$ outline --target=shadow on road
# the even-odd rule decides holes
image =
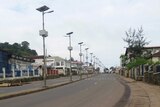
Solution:
[[[129,102],[129,98],[131,94],[131,90],[129,86],[127,85],[125,81],[118,77],[117,76],[118,81],[125,87],[125,90],[123,95],[119,101],[113,106],[116,107],[125,107],[128,102]]]

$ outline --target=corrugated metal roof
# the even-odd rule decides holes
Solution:
[[[160,57],[160,51],[152,55],[152,57]]]
[[[149,47],[143,47],[143,49],[158,49],[159,48],[160,50],[160,46],[151,46]],[[127,55],[129,51],[129,48],[126,48],[125,55]]]

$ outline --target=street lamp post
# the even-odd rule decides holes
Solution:
[[[83,61],[81,62],[85,63],[85,54],[82,53]]]
[[[93,74],[93,68],[92,61],[92,57],[93,53],[90,53],[91,57],[91,62],[90,67],[91,65],[92,72]]]
[[[46,74],[47,70],[46,63],[46,59],[45,46],[45,37],[49,36],[48,35],[48,32],[45,30],[44,25],[44,14],[48,13],[52,13],[53,11],[54,10],[46,12],[44,11],[46,11],[50,8],[48,7],[44,5],[45,6],[40,7],[35,10],[39,10],[37,11],[42,12],[42,30],[39,31],[40,36],[44,37],[43,38],[43,51],[44,59],[43,57],[44,67],[44,71],[43,72],[44,76],[43,74],[44,83],[44,87],[46,87]]]
[[[97,63],[97,59],[99,58],[95,57],[95,71],[97,75],[97,67],[98,69]]]
[[[80,54],[79,52],[80,60],[80,79],[82,79],[82,72],[81,74],[82,70],[82,51],[81,47],[83,43],[84,42],[81,42],[77,44],[81,45],[80,46]]]
[[[94,74],[95,72],[95,56],[93,56],[93,64]]]
[[[95,61],[96,70],[97,75],[98,73],[98,58],[96,56],[96,63]]]
[[[92,64],[92,57],[93,53],[90,53],[91,57],[91,66]]]
[[[85,48],[86,52],[86,66],[87,76],[88,78],[88,49],[90,48]]]
[[[69,71],[70,75],[70,81],[72,81],[72,74],[71,61],[71,52],[73,49],[73,47],[71,45],[71,34],[73,34],[73,32],[70,32],[65,35],[69,35],[64,37],[69,37],[69,45],[68,49],[70,54],[70,67]]]

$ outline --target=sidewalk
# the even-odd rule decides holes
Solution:
[[[123,78],[129,86],[131,90],[131,96],[130,96],[128,104],[127,103],[126,107],[160,107],[160,86],[150,84],[140,81],[136,81],[130,78],[122,77],[121,75],[121,78]]]
[[[69,84],[75,82],[80,81],[79,78],[79,76],[74,76],[72,77],[73,81],[71,83],[69,77],[63,77],[55,79],[51,79],[47,80],[47,87],[45,88],[41,87],[43,86],[43,81],[40,81],[30,82],[30,84],[26,84],[21,86],[7,87],[0,87],[0,100],[9,98],[17,96],[24,95],[37,92],[53,88]],[[83,76],[83,77],[82,79],[88,78],[87,77],[87,76]],[[91,75],[89,76],[90,78],[91,76]]]
[[[0,87],[0,96],[2,94],[6,94],[20,91],[27,90],[27,89],[40,88],[44,85],[44,81],[43,80],[41,81],[37,81],[29,82],[29,84],[25,84],[21,86],[17,86],[5,87]],[[47,86],[53,85],[57,83],[70,81],[70,78],[68,77],[59,77],[61,78],[49,79],[46,80]],[[79,77],[78,76],[74,76],[72,77],[73,81],[79,79]]]

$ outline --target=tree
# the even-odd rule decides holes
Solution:
[[[109,69],[108,68],[104,68],[104,73],[107,73]]]
[[[129,69],[137,67],[140,65],[147,64],[148,63],[148,59],[147,61],[144,57],[138,57],[134,59],[125,66]]]
[[[127,43],[129,51],[131,52],[133,57],[140,57],[141,56],[143,51],[141,50],[145,47],[144,46],[149,44],[150,43],[146,41],[146,38],[144,38],[143,29],[141,26],[140,30],[139,28],[137,32],[135,29],[133,31],[131,28],[127,31],[126,32],[126,38],[123,38],[123,40]]]
[[[5,42],[1,44],[0,48],[5,50],[7,50],[5,51],[10,50],[10,44],[7,42]]]
[[[14,48],[20,49],[21,47],[21,45],[17,43],[15,43],[11,46]]]
[[[75,58],[71,57],[71,61],[74,61],[74,59]]]
[[[37,54],[38,53],[34,50],[31,50],[29,47],[29,43],[27,41],[23,41],[20,45],[19,43],[9,44],[8,42],[2,43],[0,43],[0,49],[5,50],[12,53],[13,54],[26,57],[31,56],[36,56]]]
[[[125,66],[127,62],[126,63],[127,59],[127,56],[126,56],[122,54],[120,57],[122,62],[122,66]]]
[[[32,55],[37,55],[37,54],[36,50],[32,50],[30,51]]]
[[[112,66],[110,68],[111,71],[115,71],[116,68]]]
[[[21,44],[23,48],[28,49],[29,49],[29,43],[26,41],[22,41]]]
[[[138,67],[140,65],[146,64],[151,54],[151,52],[147,51],[146,51],[144,55],[144,46],[149,44],[150,43],[146,41],[146,38],[144,38],[143,29],[141,26],[140,30],[139,28],[137,32],[135,29],[133,31],[131,28],[127,31],[126,32],[126,38],[123,38],[123,39],[128,45],[128,50],[131,54],[129,58],[132,59],[127,65],[126,63],[126,67],[129,69],[136,67]],[[122,56],[120,56],[124,58],[126,57]]]

